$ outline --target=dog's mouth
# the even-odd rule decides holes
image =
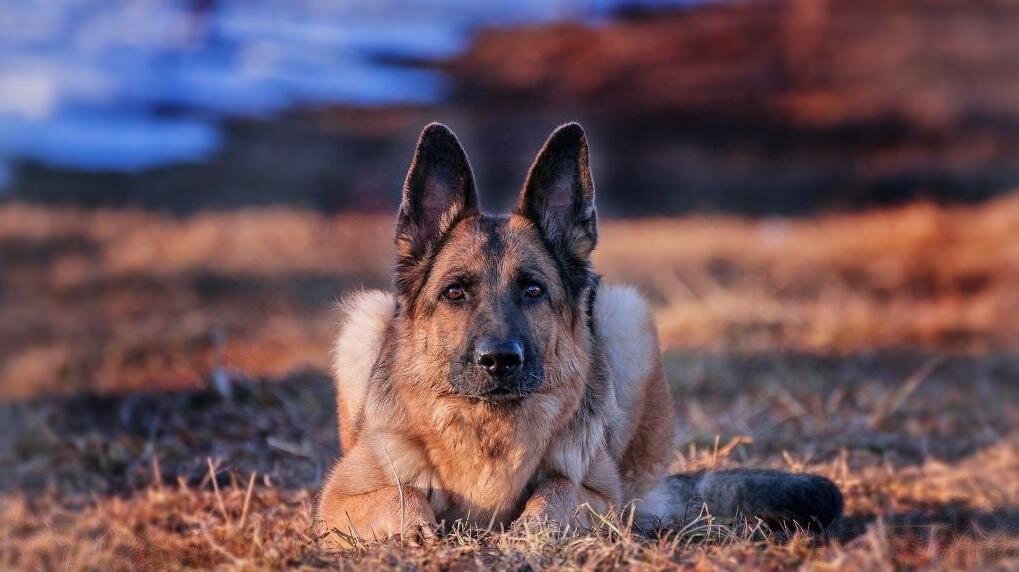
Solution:
[[[520,403],[534,393],[534,391],[511,386],[496,386],[491,388],[477,389],[467,392],[456,392],[457,396],[474,403],[504,406],[510,406]]]
[[[503,386],[499,386],[478,394],[478,399],[497,402],[505,402],[519,400],[530,394],[531,392],[521,391],[517,388]]]

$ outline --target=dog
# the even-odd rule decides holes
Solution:
[[[480,527],[539,525],[580,528],[591,525],[590,514],[632,507],[635,526],[646,531],[691,521],[705,507],[714,516],[760,518],[771,524],[797,524],[809,529],[824,529],[841,514],[844,499],[835,484],[822,476],[766,470],[733,470],[667,475],[675,438],[675,404],[665,380],[654,321],[647,303],[632,287],[602,285],[589,260],[598,238],[594,190],[586,134],[578,123],[565,124],[552,133],[530,167],[515,210],[507,216],[482,213],[472,170],[458,138],[444,125],[432,123],[421,132],[404,187],[395,232],[397,250],[393,291],[365,291],[348,300],[334,354],[341,456],[325,480],[315,513],[333,543],[349,546],[353,539],[428,534],[440,523],[461,520]]]

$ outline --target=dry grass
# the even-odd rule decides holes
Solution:
[[[449,528],[441,540],[424,545],[372,542],[338,555],[319,550],[311,516],[312,492],[336,450],[329,381],[318,375],[300,375],[276,382],[248,382],[234,385],[228,396],[212,390],[35,400],[4,408],[11,450],[0,452],[5,490],[0,515],[0,568],[230,568],[328,567],[441,568],[535,567],[604,569],[622,566],[650,569],[677,566],[695,568],[784,567],[842,568],[1014,566],[1019,563],[1019,457],[1017,392],[1010,382],[1019,371],[1015,358],[948,359],[906,398],[896,402],[910,376],[929,361],[922,358],[825,360],[792,356],[708,358],[678,355],[668,361],[684,415],[681,426],[686,444],[675,454],[674,470],[753,465],[815,471],[834,479],[847,494],[847,516],[824,541],[763,531],[751,525],[701,520],[667,536],[645,538],[627,529],[626,520],[610,519],[597,533],[560,537],[540,529],[524,535]]]
[[[337,452],[333,398],[324,371],[337,294],[349,288],[386,285],[390,252],[390,217],[327,217],[299,211],[260,210],[177,219],[146,212],[58,210],[14,205],[0,208],[0,397],[0,549],[0,569],[253,568],[309,567],[452,568],[787,568],[1016,568],[1019,562],[1019,361],[1013,351],[1019,338],[1019,197],[960,209],[916,205],[872,213],[758,222],[727,217],[605,222],[597,262],[608,280],[638,283],[653,301],[660,322],[668,372],[682,414],[675,470],[751,465],[815,471],[833,478],[847,494],[847,517],[824,539],[762,531],[751,523],[697,522],[669,536],[646,538],[629,531],[624,520],[610,518],[593,534],[556,536],[542,529],[519,535],[448,528],[440,539],[423,546],[392,541],[333,555],[319,550],[310,511],[315,488]]]
[[[255,210],[178,219],[145,212],[60,210],[8,205],[0,209],[0,248],[4,302],[0,307],[0,395],[12,397],[52,391],[187,387],[221,369],[252,376],[279,376],[304,366],[324,368],[336,318],[332,308],[338,295],[354,287],[385,287],[389,280],[392,222],[391,216],[326,216],[293,210]],[[943,208],[922,204],[876,212],[811,219],[777,219],[760,222],[729,217],[604,222],[596,263],[608,280],[638,284],[655,302],[663,345],[668,349],[707,349],[731,351],[795,350],[844,353],[876,348],[928,347],[956,351],[986,351],[1014,347],[1019,338],[1019,282],[1019,195],[977,207]]]

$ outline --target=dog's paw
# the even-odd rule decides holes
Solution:
[[[431,515],[408,510],[403,515],[381,511],[365,519],[356,520],[348,518],[344,520],[333,519],[333,526],[329,527],[327,522],[323,522],[318,534],[320,546],[329,550],[344,550],[361,546],[367,543],[395,541],[418,545],[433,543],[439,537],[439,526]]]
[[[537,533],[558,536],[570,530],[570,524],[551,519],[544,515],[536,514],[538,515],[523,515],[512,522],[508,530],[510,534],[516,537],[526,537]]]
[[[402,532],[397,533],[392,536],[390,541],[399,543],[425,547],[435,545],[440,539],[440,526],[433,522],[422,521],[406,525]]]

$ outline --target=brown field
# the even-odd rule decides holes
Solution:
[[[747,465],[816,471],[835,480],[847,495],[847,515],[824,540],[705,518],[665,537],[643,538],[610,514],[603,528],[590,534],[555,536],[540,530],[522,535],[451,528],[430,544],[371,543],[338,555],[316,547],[310,509],[321,476],[336,455],[335,413],[326,367],[337,298],[353,288],[386,286],[390,256],[391,216],[326,216],[306,211],[271,209],[199,214],[183,218],[140,211],[92,211],[9,205],[0,211],[0,569],[250,568],[378,566],[388,568],[724,568],[1019,568],[1019,201],[1018,194],[978,206],[952,208],[921,204],[870,212],[805,219],[747,219],[720,217],[604,221],[596,263],[607,281],[637,283],[655,305],[681,420],[675,469]]]

